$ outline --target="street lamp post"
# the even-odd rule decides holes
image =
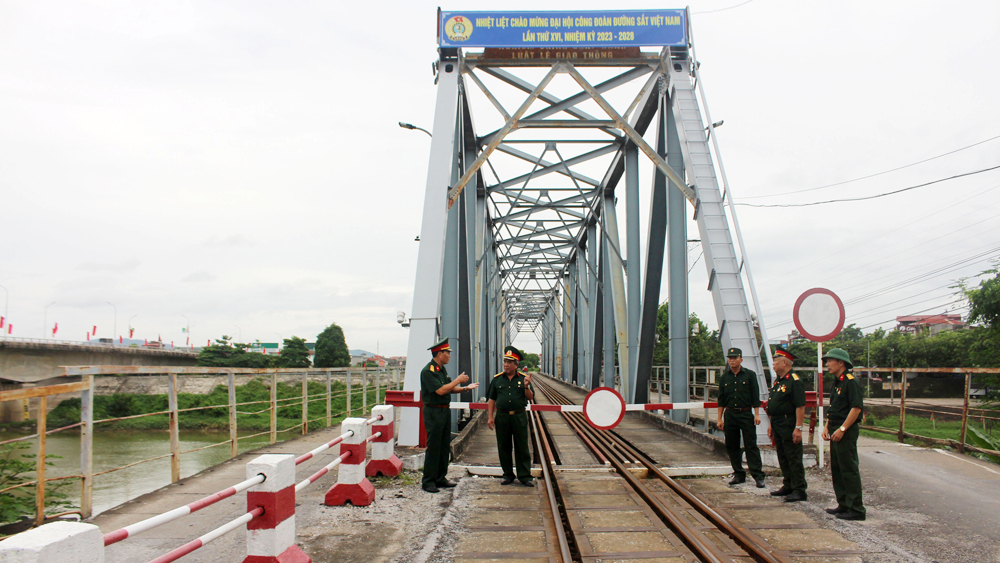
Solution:
[[[113,336],[112,334],[112,348],[114,345],[113,337],[117,335],[117,309],[115,305],[109,302],[105,302],[112,306],[114,311]]]
[[[45,307],[43,317],[43,339],[48,332],[47,325],[47,312],[48,308],[57,303],[56,302],[52,302]]]
[[[186,335],[188,340],[190,341],[190,330],[191,324],[190,326],[190,321],[187,316],[181,315],[187,322],[187,324],[185,330]]]
[[[239,326],[234,324],[233,326],[237,328],[238,330],[238,342],[242,342],[241,329]]]
[[[403,122],[399,122],[398,125],[402,128],[412,130],[418,130],[423,132],[432,137],[432,133],[425,129],[408,123]]]

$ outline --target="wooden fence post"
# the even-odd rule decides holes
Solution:
[[[301,386],[302,392],[302,435],[308,434],[308,374],[304,372]]]
[[[351,378],[352,372],[350,367],[348,367],[346,373],[346,385],[347,389],[346,394],[346,417],[350,418],[352,414],[352,383]]]
[[[276,443],[277,431],[277,415],[276,411],[277,405],[277,375],[276,371],[271,371],[271,378],[270,401],[270,444]]]
[[[235,377],[233,371],[227,371],[229,417],[229,431],[231,443],[230,456],[232,458],[238,455],[238,439],[237,416],[235,385]]]
[[[905,422],[905,410],[907,379],[906,372],[901,372],[901,384],[900,407],[900,423],[898,435],[898,440],[901,444],[904,442]]]
[[[965,389],[963,403],[962,420],[960,440],[959,449],[959,453],[965,453],[965,448],[967,433],[968,412],[969,404],[969,396],[971,384],[971,372],[966,372]]]
[[[36,459],[36,516],[35,523],[38,527],[44,523],[45,489],[45,470],[47,418],[47,397],[43,395],[38,398],[37,432],[38,434],[38,449]]]
[[[171,482],[176,484],[180,479],[180,451],[179,442],[178,405],[176,383],[177,373],[170,373],[168,379],[168,399],[169,421],[170,448],[171,456]]]
[[[81,393],[81,446],[80,450],[81,480],[81,510],[82,518],[89,518],[92,514],[93,482],[93,415],[94,375],[84,375],[81,381],[88,385]]]
[[[362,377],[362,415],[364,415],[368,412],[367,405],[367,395],[368,373],[367,361],[363,368]]]
[[[332,425],[332,396],[331,373],[328,369],[326,372],[326,426],[329,427]]]

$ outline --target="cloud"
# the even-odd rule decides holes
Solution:
[[[119,263],[111,263],[85,262],[77,266],[77,270],[96,272],[101,272],[122,273],[136,270],[141,263],[138,259],[132,258]]]
[[[202,283],[215,281],[217,278],[216,276],[208,272],[204,271],[199,271],[191,274],[187,276],[180,281],[183,283]]]

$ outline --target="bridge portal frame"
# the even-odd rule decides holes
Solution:
[[[691,127],[702,122],[696,98],[675,95],[679,88],[689,95],[699,81],[691,43],[686,47],[666,47],[626,59],[514,60],[442,47],[436,65],[438,91],[423,212],[404,390],[420,392],[420,372],[430,358],[426,349],[444,335],[453,339],[452,373],[468,372],[482,387],[475,394],[463,393],[462,402],[482,398],[493,374],[500,371],[499,354],[519,332],[533,332],[541,342],[543,368],[561,379],[591,388],[601,385],[618,388],[630,403],[647,402],[664,261],[668,271],[670,355],[672,389],[682,392],[688,387],[688,260],[686,202],[692,205],[696,219],[706,197],[719,190],[707,140]],[[742,283],[743,273],[752,282],[728,187],[723,185],[722,201],[727,197],[742,256],[738,266],[725,212],[699,224],[705,255],[724,347],[735,345],[748,349],[748,366],[763,377],[761,357]],[[639,152],[654,165],[645,255],[641,252]],[[478,136],[472,118],[474,87],[502,117],[502,127]],[[418,436],[417,409],[403,409],[399,443],[415,446]],[[644,78],[626,111],[618,111],[605,95]],[[623,178],[626,195],[625,244],[620,243],[615,193]],[[526,95],[512,112],[485,79]],[[567,75],[580,89],[564,99],[547,90],[553,81]],[[530,165],[530,171],[511,172],[491,163],[496,154]],[[622,71],[601,82],[583,76],[589,67],[616,67]],[[581,170],[603,158],[610,161],[600,180]],[[517,72],[530,67],[546,67],[545,75],[532,81]],[[547,137],[516,137],[517,132],[560,131]],[[593,102],[607,118],[593,116],[580,105]],[[648,131],[655,135],[654,148],[644,138]],[[672,416],[683,422],[688,414],[678,410]],[[561,186],[548,183],[553,176],[565,180]],[[627,367],[617,380],[615,364]],[[578,149],[565,155],[567,145]]]

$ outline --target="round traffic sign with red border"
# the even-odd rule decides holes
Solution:
[[[801,335],[815,342],[823,342],[831,340],[839,334],[843,327],[845,320],[845,308],[839,297],[833,292],[824,288],[813,288],[803,293],[796,301],[793,311],[793,321]]]
[[[622,421],[625,411],[625,400],[616,390],[606,387],[599,387],[592,390],[586,397],[583,404],[583,412],[586,419],[593,427],[606,430],[616,427]]]

